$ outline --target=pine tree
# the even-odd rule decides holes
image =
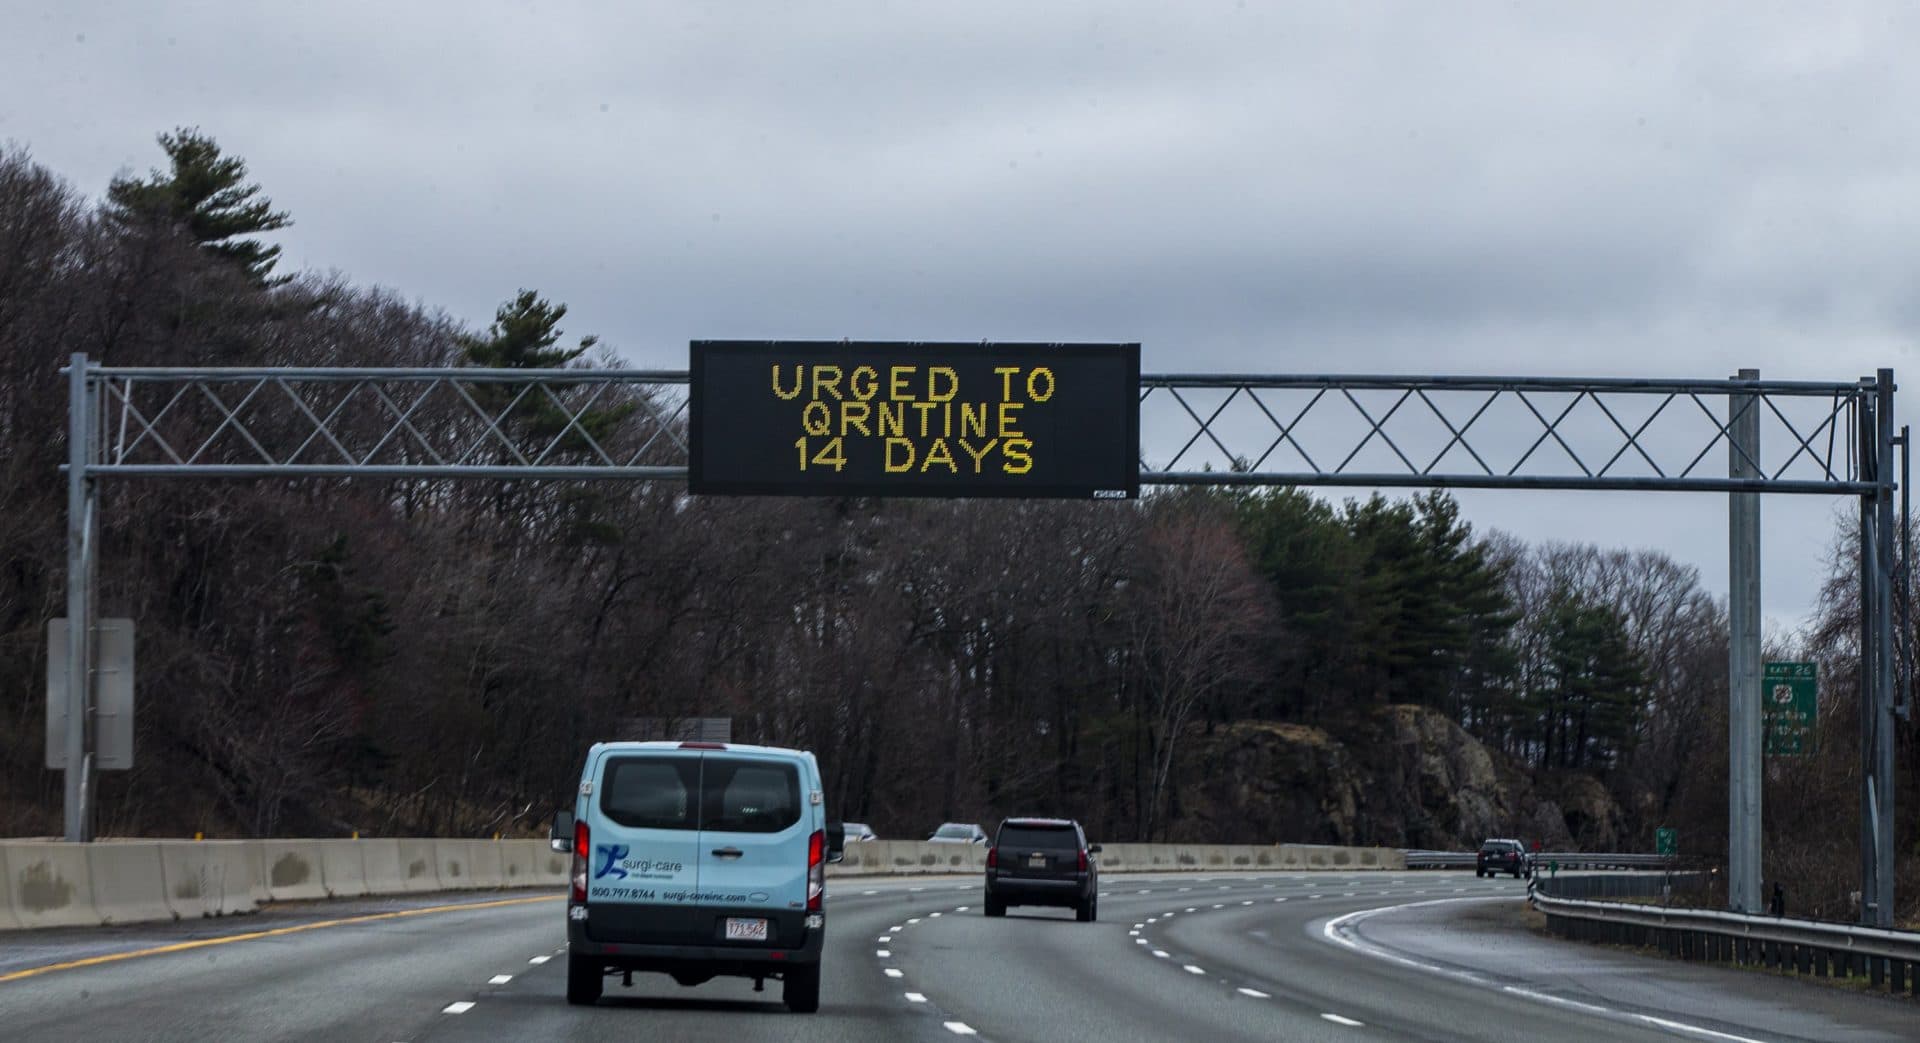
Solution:
[[[171,161],[171,171],[152,170],[144,181],[128,177],[116,177],[109,186],[107,216],[124,230],[161,226],[185,235],[208,252],[235,263],[260,286],[274,286],[288,281],[271,275],[281,249],[248,237],[288,227],[292,223],[286,211],[274,211],[270,200],[260,194],[259,186],[245,183],[247,168],[243,159],[223,155],[214,139],[195,128],[181,128],[170,134],[160,134],[157,140]]]

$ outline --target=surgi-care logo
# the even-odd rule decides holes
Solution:
[[[625,879],[629,873],[621,864],[630,853],[630,847],[626,845],[597,845],[596,850],[602,859],[594,875],[595,880],[613,876],[619,879]]]
[[[623,844],[596,845],[596,853],[600,858],[594,874],[595,881],[605,878],[626,879],[632,873],[678,874],[685,866],[679,862],[629,858],[631,846]]]

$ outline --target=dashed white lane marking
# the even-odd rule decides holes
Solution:
[[[975,1030],[963,1022],[953,1021],[943,1023],[945,1028],[958,1035],[977,1035]]]
[[[927,1003],[927,997],[923,994],[915,992],[908,992],[903,995],[909,1002],[916,1003]]]
[[[927,889],[923,887],[909,887],[910,892],[922,892]]]
[[[550,960],[551,956],[545,955],[530,958],[527,962],[531,965],[541,965]]]
[[[929,914],[930,918],[939,918],[943,913],[936,911]]]
[[[1759,1040],[1646,1014],[1623,1011],[1510,985],[1500,985],[1476,974],[1419,961],[1361,941],[1347,933],[1346,926],[1366,919],[1376,914],[1404,909],[1461,902],[1481,902],[1498,899],[1469,898],[1465,899],[1436,899],[1359,911],[1330,920],[1323,926],[1322,934],[1328,940],[1360,953],[1426,972],[1549,1004],[1582,1011],[1602,1017],[1654,1025],[1677,1033],[1734,1043],[1764,1043]]]
[[[1251,998],[1262,999],[1270,998],[1269,994],[1245,987],[1240,987],[1236,991]]]
[[[1183,969],[1191,974],[1204,976],[1206,972],[1201,968],[1195,965],[1184,965]]]
[[[889,935],[882,935],[877,937],[876,942],[883,944],[890,943],[893,938]]]
[[[1222,885],[1217,889],[1222,890],[1230,890],[1232,885]]]
[[[888,977],[897,979],[904,976],[904,972],[895,968],[885,968],[884,972]]]
[[[911,918],[906,921],[907,925],[912,925],[921,922],[921,918]]]
[[[1129,930],[1128,933],[1130,937],[1136,937],[1140,934],[1140,930]]]
[[[965,912],[970,910],[970,906],[961,906],[956,908],[955,912]]]
[[[1217,910],[1225,907],[1223,903],[1214,903],[1211,908]]]
[[[496,986],[508,984],[512,979],[514,975],[506,974],[500,974],[491,977],[487,983]]]
[[[1193,889],[1190,887],[1180,887],[1177,891],[1181,893],[1189,892]]]
[[[1170,954],[1163,950],[1154,949],[1156,950],[1152,950],[1152,955],[1157,958],[1168,958]]]
[[[1145,922],[1137,922],[1131,925],[1133,928],[1138,929],[1143,927]]]
[[[879,892],[876,890],[868,890],[861,892],[863,896],[870,896],[877,895]]]
[[[1350,1027],[1360,1027],[1364,1024],[1362,1022],[1331,1013],[1322,1013],[1320,1016],[1324,1019],[1334,1023]]]
[[[1324,896],[1321,894],[1310,894],[1308,897],[1311,899],[1319,899]]]
[[[1188,907],[1183,910],[1187,913],[1192,913],[1196,912],[1196,907]]]
[[[1347,892],[1343,894],[1343,897],[1352,897],[1356,896],[1356,892]]]
[[[890,958],[892,954],[889,949],[877,949],[875,953],[876,957],[881,958]]]
[[[897,933],[903,930],[903,925],[894,925],[888,929],[890,933]]]
[[[1251,906],[1254,902],[1251,900],[1245,900],[1240,903],[1243,906]]]
[[[461,1014],[473,1008],[476,1004],[471,1001],[461,1001],[450,1004],[443,1009],[443,1013],[450,1014]]]
[[[1141,894],[1143,895],[1153,893],[1148,889],[1143,889],[1136,892],[1137,894]]]
[[[1144,938],[1136,939],[1136,944],[1145,946],[1150,944],[1149,940]]]

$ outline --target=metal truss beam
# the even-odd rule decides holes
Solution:
[[[1871,496],[1886,488],[1890,475],[1863,476],[1852,434],[1862,408],[1877,393],[1878,376],[1851,382],[1174,374],[1142,376],[1139,394],[1143,485],[1259,485],[1738,492]],[[670,480],[686,476],[687,372],[640,370],[115,368],[85,370],[99,402],[99,451],[87,470],[94,477],[263,477],[504,478]],[[1735,398],[1756,414],[1766,452],[1733,478],[1712,468],[1730,450]],[[603,426],[598,420],[616,410],[627,419]]]

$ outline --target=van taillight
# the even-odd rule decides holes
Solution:
[[[571,886],[571,903],[585,903],[587,899],[587,888],[588,856],[590,848],[590,829],[585,821],[576,821],[574,847],[570,872]]]
[[[823,907],[825,863],[825,831],[816,830],[810,837],[809,844],[807,879],[807,902],[806,907],[808,912],[821,912]]]
[[[1078,871],[1084,872],[1088,870],[1089,862],[1087,851],[1084,848],[1078,851]]]
[[[997,846],[990,847],[986,855],[985,864],[986,868],[997,868]]]

